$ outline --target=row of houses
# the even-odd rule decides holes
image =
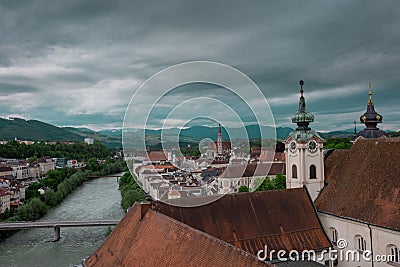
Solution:
[[[279,174],[285,175],[285,154],[281,152],[276,152],[272,149],[263,149],[251,156],[240,157],[233,157],[228,160],[217,158],[211,159],[195,157],[185,157],[180,161],[174,161],[175,157],[163,152],[158,151],[150,152],[143,162],[135,168],[136,175],[144,191],[153,197],[160,200],[164,200],[187,197],[193,197],[215,195],[238,192],[242,185],[254,190],[256,179],[263,179],[267,176],[271,180]]]
[[[0,214],[4,213],[7,210],[19,207],[25,201],[25,188],[28,184],[36,181],[41,178],[46,176],[49,171],[58,168],[84,168],[86,163],[79,162],[76,160],[68,160],[64,158],[40,158],[32,162],[26,160],[6,159],[0,159]]]
[[[0,177],[0,214],[1,214],[12,208],[16,208],[20,206],[22,204],[25,199],[25,186],[20,182],[14,179],[10,179],[6,177],[2,177],[1,179]]]

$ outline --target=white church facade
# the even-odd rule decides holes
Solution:
[[[307,187],[313,201],[316,199],[324,184],[324,172],[323,149],[324,140],[319,136],[317,132],[309,127],[309,123],[314,122],[314,115],[307,111],[305,101],[303,88],[304,82],[300,80],[301,92],[298,112],[292,116],[292,122],[297,124],[297,128],[292,132],[289,135],[285,142],[287,183],[286,188],[292,188]]]

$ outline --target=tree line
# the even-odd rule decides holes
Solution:
[[[275,190],[286,189],[286,176],[285,176],[281,174],[277,174],[275,178],[271,179],[268,177],[262,178],[258,178],[254,181],[254,185],[255,191],[262,191]],[[246,187],[246,186],[242,186],[239,188],[239,192],[249,192],[249,188]]]
[[[141,187],[137,184],[136,180],[137,179],[132,176],[130,172],[128,171],[121,177],[119,183],[119,187],[121,194],[122,198],[121,201],[121,205],[125,211],[130,207],[136,202],[145,201],[146,199],[145,195]]]
[[[72,144],[66,144],[59,142],[55,144],[47,144],[43,141],[39,142],[29,145],[12,140],[0,145],[0,156],[7,158],[14,158],[19,159],[48,157],[53,158],[60,158],[75,159],[79,161],[86,161],[91,158],[95,158],[102,159],[106,158],[111,155],[111,151],[99,142],[95,141],[93,145],[89,145],[83,142],[76,142]]]

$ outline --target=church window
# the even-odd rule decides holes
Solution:
[[[316,176],[316,167],[315,165],[311,165],[310,168],[310,179],[314,179],[318,178]]]
[[[292,178],[297,178],[297,167],[294,163],[292,166]]]
[[[338,233],[336,229],[332,227],[329,229],[330,235],[330,237],[333,244],[336,244],[337,242],[338,237]]]
[[[355,238],[355,246],[357,250],[364,251],[366,250],[366,241],[362,236],[358,235],[356,235]]]
[[[398,247],[394,245],[389,245],[387,246],[388,262],[391,263],[396,263],[396,267],[400,262],[400,251]]]

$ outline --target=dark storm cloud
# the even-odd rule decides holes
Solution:
[[[208,60],[220,62],[236,67],[251,77],[259,86],[269,100],[278,125],[290,126],[290,115],[296,111],[298,98],[298,80],[304,79],[308,109],[317,114],[316,128],[326,130],[345,128],[365,109],[369,82],[373,83],[377,109],[390,113],[384,119],[385,124],[395,129],[400,129],[398,116],[393,115],[400,97],[398,68],[400,61],[400,5],[395,1],[366,2],[361,1],[252,1],[248,3],[227,1],[44,1],[1,1],[0,6],[0,65],[1,115],[18,114],[62,125],[104,124],[120,128],[125,109],[133,93],[142,82],[157,71],[174,64],[194,60]],[[214,95],[211,88],[205,95]]]

